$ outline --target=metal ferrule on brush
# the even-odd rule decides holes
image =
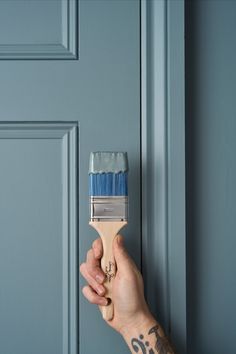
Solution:
[[[126,196],[114,196],[110,197],[104,196],[91,196],[90,199],[90,217],[92,221],[101,221],[99,220],[106,221],[126,221],[128,218],[128,197]]]
[[[90,202],[90,217],[91,221],[127,221],[128,217],[128,192],[127,187],[128,181],[128,167],[127,154],[122,152],[93,152],[90,157],[89,178]]]

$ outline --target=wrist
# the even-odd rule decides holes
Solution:
[[[124,326],[120,329],[120,333],[123,337],[126,342],[130,341],[130,338],[140,334],[147,329],[150,328],[157,323],[157,322],[153,316],[148,312],[144,313],[136,314],[135,319],[134,319],[129,322]]]

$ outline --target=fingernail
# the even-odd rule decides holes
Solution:
[[[104,299],[101,299],[101,305],[103,306],[107,306],[108,304],[108,300],[106,298],[102,298]]]
[[[97,289],[99,295],[102,295],[104,292],[104,288],[101,286],[100,285]]]
[[[103,276],[99,274],[97,275],[96,275],[95,279],[96,279],[98,283],[102,284],[104,280],[104,276]]]

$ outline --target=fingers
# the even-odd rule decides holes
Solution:
[[[102,257],[103,251],[102,241],[101,238],[96,239],[93,243],[92,246],[94,253],[94,255],[96,259],[100,259]]]
[[[103,296],[105,293],[105,289],[103,285],[101,284],[105,281],[105,276],[100,266],[100,259],[102,255],[103,250],[102,249],[102,243],[100,239],[98,239],[93,242],[92,248],[87,252],[87,255],[86,262],[82,263],[80,267],[80,271],[83,276],[88,283],[92,290],[98,294],[98,295]]]
[[[91,248],[87,253],[86,266],[87,269],[89,274],[99,283],[102,284],[105,278],[104,274],[101,269],[99,259],[96,259],[93,248],[92,250]]]
[[[90,303],[95,304],[102,306],[106,306],[107,304],[107,299],[96,294],[96,293],[91,287],[87,285],[88,286],[83,287],[82,292],[85,297]]]
[[[103,285],[99,284],[89,272],[88,268],[86,263],[82,263],[80,267],[80,271],[83,276],[88,283],[93,289],[95,291],[101,296],[102,295],[104,295],[105,291],[105,289]]]

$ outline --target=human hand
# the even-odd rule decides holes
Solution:
[[[114,239],[113,246],[113,251],[117,267],[117,272],[114,280],[112,289],[114,309],[114,316],[112,320],[107,322],[109,325],[123,335],[132,328],[139,326],[145,322],[153,322],[154,320],[150,313],[144,297],[143,280],[141,274],[133,261],[126,251],[123,244],[123,237],[119,235]],[[92,248],[88,252],[86,262],[82,263],[79,270],[88,283],[83,289],[82,291],[87,300],[91,303],[101,306],[107,305],[107,300],[105,296],[105,288],[103,284],[105,280],[105,275],[102,270],[100,265],[100,261],[103,253],[102,242],[100,237],[93,242]]]

